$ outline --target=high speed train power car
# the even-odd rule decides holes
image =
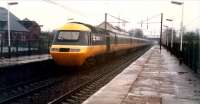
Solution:
[[[108,54],[116,53],[122,50],[126,50],[143,46],[148,44],[148,41],[144,39],[135,38],[125,34],[127,34],[128,33],[118,32],[113,32],[113,31],[95,27],[88,24],[77,22],[71,22],[66,24],[62,27],[58,29],[57,33],[56,33],[51,47],[50,48],[50,53],[56,63],[60,65],[69,66],[80,66],[87,62],[89,58],[90,59],[96,59],[95,57],[102,55],[101,56]]]

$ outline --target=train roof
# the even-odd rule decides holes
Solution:
[[[105,29],[103,29],[96,27],[92,26],[92,25],[80,22],[69,22],[71,23],[80,24],[85,26],[91,29],[91,31],[98,32],[105,32]]]
[[[102,32],[106,33],[104,32],[108,32],[117,33],[110,30],[106,30],[101,28],[92,26],[92,25],[80,22],[70,22],[64,25],[64,26],[59,29],[60,30],[76,30],[87,31],[100,32],[104,33]],[[118,36],[119,37],[130,38],[139,40],[144,41],[149,41],[146,39],[133,37],[128,35],[122,35],[122,33],[117,34]]]
[[[90,29],[91,28],[87,26],[82,24],[72,23],[73,22],[69,23],[68,23],[64,25],[60,28],[57,30],[73,30],[86,31],[93,31]]]

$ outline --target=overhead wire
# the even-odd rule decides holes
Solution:
[[[141,22],[142,21],[144,23],[146,21],[148,21],[155,18],[161,15],[159,14],[157,14],[152,16],[149,18],[148,16],[148,20],[147,19],[143,20],[140,21],[139,23],[138,21],[139,25]]]
[[[88,18],[86,15],[79,11],[66,6],[62,4],[56,2],[52,0],[41,0],[51,4],[53,4],[66,10],[72,13],[76,14],[85,18]]]
[[[93,20],[91,19],[98,21],[100,21],[95,18],[91,18],[86,15],[80,11],[78,10],[73,9],[62,4],[56,2],[52,0],[41,0],[44,1],[48,3],[53,4],[62,8],[70,12],[78,15],[82,17],[83,18],[87,19],[88,21],[88,19]],[[103,17],[103,16],[102,15],[102,17]]]
[[[108,13],[107,12],[108,15],[116,19],[123,21],[124,23],[128,23],[128,21],[120,18],[112,15]]]

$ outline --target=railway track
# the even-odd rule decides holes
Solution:
[[[137,51],[132,54],[122,56],[115,60],[102,65],[98,65],[91,68],[87,70],[79,72],[75,72],[64,74],[63,76],[59,76],[40,81],[33,83],[24,84],[10,88],[11,89],[2,90],[0,94],[0,104],[44,104],[50,102],[49,104],[58,104],[65,103],[74,104],[78,104],[82,102],[99,89],[107,83],[119,73],[133,61],[143,54],[147,49],[146,47],[146,49],[142,49]],[[59,98],[57,97],[60,96]]]
[[[14,101],[14,100],[38,91],[50,85],[52,85],[61,81],[62,78],[60,76],[59,78],[57,77],[62,75],[62,73],[54,70],[52,69],[55,68],[55,63],[54,65],[53,61],[49,60],[50,61],[45,61],[40,63],[38,62],[29,64],[19,65],[15,67],[8,67],[0,74],[2,75],[0,79],[1,83],[0,88],[0,104],[6,104],[11,102]],[[46,66],[46,70],[44,64],[50,68],[47,68]],[[11,72],[9,71],[13,70],[13,72]]]
[[[63,77],[59,77],[61,78],[54,78],[48,79],[33,83],[26,83],[18,85],[3,89],[0,90],[1,91],[0,96],[0,104],[8,103],[16,99],[27,95],[31,93],[33,93],[37,91],[47,87],[54,84],[58,83],[62,81]]]
[[[140,51],[135,57],[130,59],[129,57],[125,57],[118,65],[111,65],[106,68],[111,70],[108,70],[103,73],[101,73],[91,80],[88,81],[82,84],[70,91],[48,103],[49,104],[80,104],[102,87],[106,84],[122,71],[123,71],[123,69],[131,63],[141,55]],[[112,70],[113,68],[115,70]]]

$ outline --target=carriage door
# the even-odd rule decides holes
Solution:
[[[88,45],[92,45],[92,35],[91,37],[92,33],[90,31],[88,34]]]
[[[110,49],[110,35],[107,31],[105,34],[107,35],[105,35],[106,37],[106,49],[109,53]]]

